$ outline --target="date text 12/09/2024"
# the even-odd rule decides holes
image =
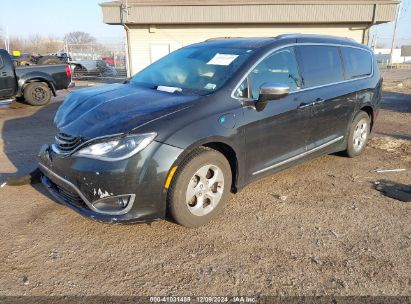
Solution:
[[[167,297],[150,297],[149,300],[152,303],[189,303],[193,302],[198,303],[229,303],[227,302],[234,303],[257,303],[258,301],[256,297],[242,296],[227,297],[223,296],[204,296],[188,297],[190,296],[184,297],[177,297],[169,296]]]

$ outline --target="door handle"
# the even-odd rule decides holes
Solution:
[[[316,101],[313,102],[313,105],[319,105],[325,102],[325,99],[321,98],[317,98]]]
[[[299,110],[303,110],[309,107],[313,106],[314,103],[301,103],[298,107]]]

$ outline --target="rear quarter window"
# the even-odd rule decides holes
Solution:
[[[315,45],[313,46],[310,45],[306,46],[300,46],[298,47],[305,87],[314,87],[339,82],[344,80],[342,63],[340,53],[338,48],[333,46],[319,46]]]
[[[345,66],[346,78],[349,79],[353,79],[368,76],[372,74],[372,55],[368,51],[360,49],[347,47],[342,47],[341,49]]]

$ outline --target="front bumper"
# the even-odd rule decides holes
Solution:
[[[159,142],[154,142],[145,149],[129,159],[117,162],[108,162],[72,156],[64,157],[57,154],[47,145],[43,146],[38,155],[38,162],[42,175],[42,182],[57,201],[62,204],[69,207],[84,216],[97,221],[111,223],[131,223],[148,222],[164,218],[166,209],[166,190],[164,186],[168,172],[183,150]],[[114,199],[121,196],[130,197],[130,201],[125,208],[117,212],[106,212],[94,207],[97,202],[109,199]]]

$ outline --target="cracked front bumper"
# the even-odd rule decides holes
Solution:
[[[164,144],[154,142],[145,149],[131,158],[117,162],[107,162],[85,158],[70,156],[65,158],[58,155],[47,145],[43,146],[38,155],[39,168],[43,174],[42,182],[58,202],[69,207],[84,216],[97,221],[112,223],[131,223],[148,222],[164,218],[166,210],[166,190],[164,186],[168,172],[177,158],[183,150]],[[114,199],[118,197],[129,197],[130,200],[125,208],[118,211],[110,212],[100,210],[94,206],[103,200]]]

